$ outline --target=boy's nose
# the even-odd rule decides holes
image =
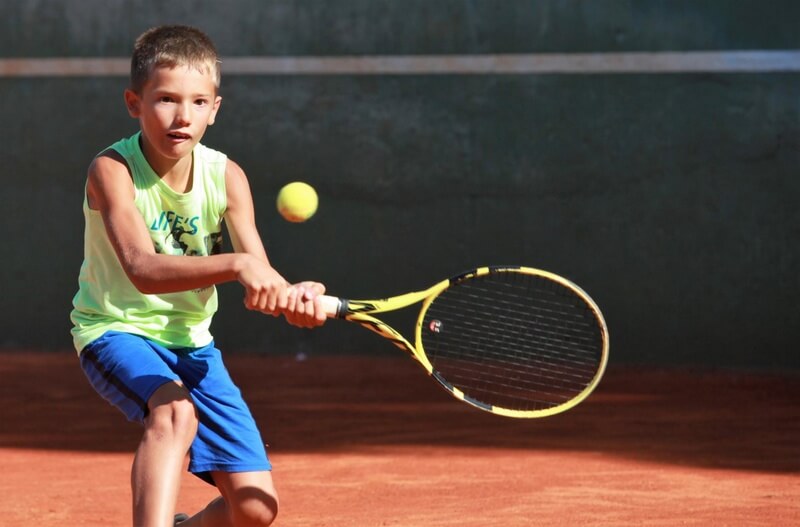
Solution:
[[[186,125],[190,124],[191,120],[191,109],[186,105],[180,105],[176,114],[176,120],[179,124]]]

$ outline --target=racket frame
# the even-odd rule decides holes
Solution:
[[[550,416],[569,410],[587,398],[601,381],[607,365],[609,352],[609,335],[606,322],[597,304],[584,290],[566,278],[544,270],[521,266],[484,266],[467,271],[441,281],[424,290],[373,300],[354,300],[329,296],[322,296],[322,306],[329,318],[338,318],[357,323],[369,330],[393,342],[396,346],[410,354],[439,384],[453,396],[475,407],[495,414],[517,418],[536,418]],[[439,375],[426,355],[422,343],[423,322],[428,308],[441,292],[464,281],[490,274],[508,272],[533,275],[553,281],[569,289],[579,297],[593,313],[598,324],[602,341],[601,357],[595,375],[582,391],[564,403],[543,409],[531,410],[517,410],[489,405],[470,397]],[[413,344],[389,324],[371,315],[398,310],[422,302],[415,326]]]

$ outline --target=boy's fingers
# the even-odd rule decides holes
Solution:
[[[321,298],[319,296],[314,299],[314,310],[315,320],[320,324],[327,320],[327,316],[325,310],[323,309],[322,302]]]
[[[293,287],[287,287],[282,289],[279,294],[278,297],[277,309],[275,310],[281,312],[292,309],[293,305],[296,301],[297,295],[297,290]]]

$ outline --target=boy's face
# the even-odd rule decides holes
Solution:
[[[177,160],[190,155],[194,147],[202,138],[208,126],[213,124],[222,99],[218,95],[212,74],[188,66],[171,67],[155,67],[139,94],[129,90],[125,90],[125,99],[130,115],[139,120],[148,159],[151,155],[164,160]]]

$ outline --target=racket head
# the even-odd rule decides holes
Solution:
[[[475,269],[455,276],[436,286],[424,300],[415,329],[415,356],[438,383],[456,397],[482,410],[511,417],[530,418],[550,416],[570,409],[588,397],[601,380],[608,361],[609,339],[607,325],[597,304],[577,285],[558,275],[534,268],[514,266],[495,266]]]

